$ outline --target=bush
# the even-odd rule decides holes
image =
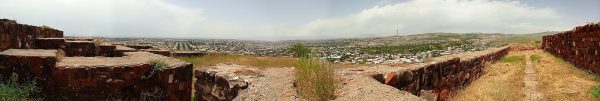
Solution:
[[[166,69],[166,68],[168,65],[165,61],[161,60],[152,60],[150,63],[150,64],[152,67],[153,71],[161,71],[165,69]]]
[[[332,68],[324,63],[320,63],[317,59],[303,58],[298,61],[296,72],[296,86],[298,90],[299,95],[307,100],[316,101],[331,100],[335,98],[335,80],[334,76],[335,76],[333,68]]]
[[[335,99],[335,76],[333,68],[328,65],[324,62],[321,62],[317,59],[316,59],[309,55],[305,55],[310,52],[304,51],[308,48],[296,47],[298,49],[302,49],[302,51],[298,51],[302,54],[296,54],[301,58],[297,61],[295,74],[296,78],[295,85],[297,89],[298,94],[303,98],[312,101],[322,101]]]
[[[600,101],[600,86],[596,86],[592,88],[591,91],[592,96],[597,100],[595,101]]]
[[[0,82],[0,101],[22,101],[30,99],[30,96],[38,92],[39,92],[39,88],[36,86],[35,82],[30,83],[21,85],[15,82]]]
[[[297,43],[293,45],[289,48],[290,53],[291,52],[295,54],[293,55],[296,57],[305,57],[309,55],[310,51],[310,49],[306,46],[302,44],[298,43]]]

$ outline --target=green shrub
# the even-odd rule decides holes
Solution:
[[[532,61],[536,61],[540,59],[542,57],[538,55],[533,54],[535,55],[531,55],[530,58]]]
[[[501,62],[509,63],[512,62],[517,62],[522,61],[524,60],[524,56],[522,55],[517,56],[513,55],[511,56],[505,56],[500,59]]]
[[[165,61],[161,60],[152,60],[150,63],[150,64],[152,67],[153,71],[161,71],[167,68],[168,65]]]
[[[291,52],[295,54],[293,55],[296,57],[305,57],[309,55],[310,51],[310,49],[306,46],[300,43],[297,43],[293,45],[289,48],[287,49]]]
[[[300,47],[296,49],[302,49],[297,53],[302,53],[296,55],[300,57],[296,64],[295,73],[296,78],[295,82],[298,94],[303,98],[312,101],[322,101],[335,99],[335,76],[333,68],[324,62],[320,62],[320,61],[307,54],[310,53]]]
[[[39,92],[39,88],[36,86],[35,82],[30,83],[26,84],[19,84],[15,82],[0,82],[0,101],[22,101],[30,99],[31,95],[36,93]]]
[[[592,96],[597,100],[595,101],[600,101],[600,86],[596,86],[592,88],[591,91]]]

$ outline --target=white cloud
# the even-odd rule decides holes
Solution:
[[[239,21],[223,21],[218,18],[204,18],[203,9],[187,8],[170,4],[162,0],[3,0],[0,4],[0,17],[15,19],[22,23],[38,25],[48,25],[65,31],[66,35],[89,36],[143,37],[168,37],[191,38],[233,38],[270,40],[304,38],[321,38],[354,37],[366,34],[371,35],[395,35],[397,27],[402,35],[432,32],[490,32],[513,33],[528,33],[552,30],[565,30],[571,27],[562,22],[564,18],[552,9],[532,7],[512,0],[497,1],[485,0],[415,0],[398,3],[385,0],[376,4],[380,5],[350,15],[324,19],[318,19],[299,25],[273,22],[246,23]],[[270,19],[268,15],[263,18],[252,18],[255,19]],[[238,15],[242,18],[247,15]]]
[[[160,0],[3,0],[0,4],[0,17],[4,17],[16,20],[21,23],[40,25],[45,24],[63,30],[67,35],[90,36],[116,36],[139,37],[163,37],[184,36],[195,30],[195,26],[203,20],[202,14],[202,9],[185,8],[173,5]]]
[[[559,22],[562,17],[550,8],[537,8],[526,5],[516,1],[469,0],[413,0],[402,3],[376,6],[348,16],[329,19],[317,19],[306,24],[294,30],[293,35],[302,36],[313,36],[317,35],[326,36],[355,36],[358,34],[375,34],[394,35],[397,28],[402,35],[410,34],[415,34],[431,32],[490,32],[513,33],[529,33],[553,30],[565,30],[569,27]]]

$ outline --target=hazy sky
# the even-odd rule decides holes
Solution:
[[[0,18],[16,19],[18,22],[35,25],[47,25],[64,31],[67,36],[120,37],[158,37],[181,38],[213,38],[267,40],[306,39],[343,38],[395,35],[397,29],[401,35],[417,34],[432,32],[454,32],[458,33],[479,32],[502,33],[532,33],[546,31],[562,31],[570,29],[575,26],[600,21],[600,0],[455,0],[0,0]]]

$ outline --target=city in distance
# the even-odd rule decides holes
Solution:
[[[44,0],[4,0],[0,4],[0,75],[0,101],[33,100],[66,101],[92,100],[159,101],[281,101],[312,101],[338,100],[345,101],[502,101],[517,100],[536,101],[540,100],[589,101],[600,99],[600,83],[597,75],[600,71],[600,0],[565,1],[561,0],[310,0],[279,0],[275,1],[251,0]]]

